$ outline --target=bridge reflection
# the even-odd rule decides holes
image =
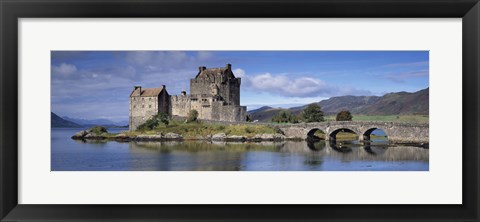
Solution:
[[[214,166],[215,170],[237,170],[243,167],[242,160],[244,158],[255,159],[255,153],[261,153],[270,152],[282,154],[286,153],[304,156],[305,160],[305,164],[319,164],[323,158],[332,158],[344,161],[424,161],[428,162],[429,157],[427,149],[411,146],[393,146],[383,142],[336,141],[338,142],[320,140],[322,141],[293,141],[273,142],[251,143],[234,143],[228,142],[216,143],[212,143],[204,141],[199,142],[130,142],[129,146],[132,154],[137,155],[143,154],[146,152],[188,154],[198,153],[197,155],[189,157],[190,164],[194,162],[201,167],[204,171],[209,162],[214,162],[218,159],[227,159],[230,164]],[[169,159],[158,159],[158,164],[163,165]]]
[[[388,142],[380,141],[382,142],[372,142],[366,141],[362,142],[354,141],[345,141],[341,142],[329,141],[318,141],[316,142],[306,142],[308,149],[312,152],[318,153],[318,155],[327,155],[331,157],[337,157],[343,161],[358,160],[373,160],[396,161],[416,160],[423,161],[428,161],[429,157],[428,155],[429,151],[425,148],[414,146],[403,146],[389,145]]]

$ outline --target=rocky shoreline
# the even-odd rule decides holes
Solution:
[[[74,135],[71,138],[75,140],[84,140],[82,141],[90,140],[107,141],[128,142],[132,141],[139,142],[153,142],[176,141],[191,141],[196,140],[200,141],[223,142],[280,142],[289,140],[290,141],[302,141],[306,139],[287,137],[279,133],[273,134],[258,134],[249,137],[238,135],[228,135],[224,133],[219,133],[206,136],[202,136],[200,135],[193,138],[190,137],[186,138],[179,134],[173,133],[144,134],[136,135],[128,135],[124,133],[112,134],[107,132],[105,128],[102,127],[98,128],[93,128],[86,130],[79,131]],[[429,143],[391,143],[390,141],[389,145],[402,145],[415,146],[429,149]]]
[[[182,135],[174,133],[160,133],[152,135],[143,134],[137,135],[128,135],[123,133],[115,134],[110,134],[105,131],[96,132],[91,129],[87,130],[83,130],[70,137],[75,140],[109,140],[122,142],[137,141],[172,141],[195,140],[205,140],[209,141],[230,142],[252,142],[273,141],[296,140],[301,140],[298,138],[288,138],[281,134],[257,134],[253,136],[249,137],[238,135],[226,135],[225,133],[221,133],[205,136],[198,136],[194,138],[184,138]]]

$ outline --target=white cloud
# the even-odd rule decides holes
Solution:
[[[273,95],[277,95],[291,98],[295,97],[300,98],[325,97],[343,95],[370,95],[371,92],[364,90],[360,90],[349,87],[339,87],[327,84],[327,83],[320,79],[316,78],[302,76],[294,78],[291,77],[287,74],[279,74],[275,75],[270,73],[259,74],[255,75],[247,75],[243,69],[238,68],[233,70],[236,77],[242,78],[242,86],[248,89],[260,92],[265,92]]]
[[[244,78],[246,75],[245,71],[243,69],[237,68],[238,69],[233,69],[232,72],[234,73],[235,77],[240,78]]]
[[[59,64],[61,65],[55,66],[57,65],[52,65],[51,70],[53,75],[60,75],[67,76],[72,74],[76,72],[77,70],[76,66],[74,65],[63,63]]]
[[[308,77],[301,77],[294,79],[290,78],[285,75],[273,75],[269,73],[257,75],[249,78],[249,83],[252,88],[259,90],[263,90],[279,94],[284,96],[293,97],[311,97],[327,93],[331,90],[322,80]]]

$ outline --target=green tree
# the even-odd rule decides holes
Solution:
[[[303,113],[303,118],[305,121],[306,122],[319,122],[324,121],[324,115],[322,110],[321,112],[321,108],[318,104],[314,103],[309,105],[303,110],[302,115]]]
[[[285,123],[296,123],[298,122],[298,118],[290,112],[286,110],[282,110],[274,116],[272,118],[272,122]]]
[[[155,115],[150,118],[144,123],[137,127],[139,128],[136,129],[141,130],[151,130],[155,128],[160,125],[160,123],[167,125],[169,124],[169,119],[168,115],[162,112],[159,112],[159,113]]]
[[[250,114],[249,113],[246,117],[246,121],[249,122],[253,122],[253,120]]]
[[[351,113],[347,110],[342,110],[344,111],[340,111],[336,116],[336,121],[352,121],[352,117]]]
[[[185,122],[189,123],[192,122],[196,122],[198,117],[198,111],[194,109],[192,109],[188,114],[187,121]]]

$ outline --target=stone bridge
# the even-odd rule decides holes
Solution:
[[[325,140],[336,140],[336,133],[344,131],[350,131],[356,133],[359,137],[359,141],[370,140],[370,135],[375,129],[379,129],[386,133],[389,142],[394,143],[429,143],[429,123],[408,123],[392,122],[370,121],[333,121],[331,122],[325,122],[305,123],[278,125],[279,124],[274,125],[279,128],[287,138],[295,138],[306,139],[314,134],[317,130],[321,130],[325,135]]]

